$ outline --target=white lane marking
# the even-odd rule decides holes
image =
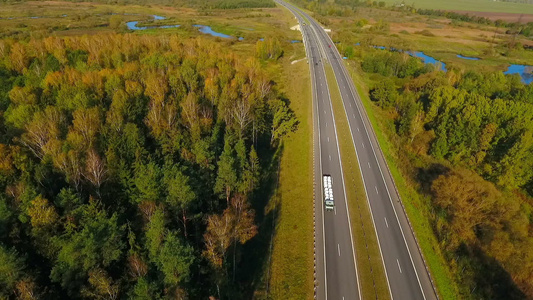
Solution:
[[[389,228],[389,227],[386,217],[384,217],[384,218],[387,228]]]
[[[375,187],[376,193],[379,194],[377,187],[376,185]]]
[[[331,138],[327,137],[328,142],[331,140],[329,139]]]
[[[329,159],[331,162],[331,155],[329,155]]]
[[[340,246],[338,243],[338,254],[340,257]]]
[[[371,163],[367,162],[368,163],[368,167],[371,168],[370,164]]]
[[[326,111],[324,109],[324,114],[326,114]]]
[[[352,105],[353,104],[349,103],[350,107],[352,107]]]
[[[355,118],[355,115],[353,113],[353,118]]]
[[[360,131],[358,126],[357,129],[358,133]]]
[[[334,212],[336,216],[336,206],[334,206]]]
[[[400,266],[399,261],[397,258],[397,262],[400,273],[402,273],[401,267]]]
[[[365,148],[364,143],[362,143],[362,147]]]
[[[325,126],[327,127],[327,122],[325,122]]]

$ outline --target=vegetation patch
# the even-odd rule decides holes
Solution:
[[[513,191],[523,199],[528,199],[528,188],[532,179],[528,159],[522,158],[522,153],[530,153],[532,144],[528,143],[531,121],[531,98],[533,87],[521,83],[519,78],[498,73],[478,73],[473,71],[460,75],[452,71],[446,73],[434,71],[401,80],[372,74],[370,97],[377,105],[367,104],[367,109],[382,116],[376,126],[387,135],[391,145],[382,140],[382,146],[392,160],[391,167],[410,217],[413,221],[417,235],[426,232],[438,240],[439,249],[446,261],[450,261],[449,270],[457,282],[463,283],[457,290],[462,299],[476,294],[480,297],[497,298],[507,295],[517,298],[523,297],[530,289],[523,261],[520,267],[513,265],[517,255],[503,256],[493,247],[497,245],[524,253],[523,244],[531,240],[531,236],[524,234],[524,229],[530,226],[529,221],[530,213],[530,200],[516,202],[509,191]],[[462,189],[469,191],[467,196],[454,190],[453,181],[462,176],[473,180],[462,180]],[[459,213],[455,210],[465,198],[471,205],[471,211],[463,210]],[[431,253],[432,246],[419,236],[424,253]],[[504,213],[500,211],[500,201],[505,201],[511,207]],[[468,225],[474,215],[483,216],[483,221]],[[432,263],[433,254],[426,254],[432,272],[436,265]],[[498,243],[505,243],[499,240],[501,234],[510,236],[504,246]],[[479,175],[470,175],[462,169],[470,169]],[[362,65],[364,70],[368,58],[363,55]],[[479,272],[491,272],[492,276],[484,277]],[[491,280],[498,281],[500,285],[495,289]],[[439,271],[435,277],[439,287]],[[505,120],[522,120],[517,123]],[[474,186],[478,187],[484,191],[475,190]],[[471,284],[465,289],[466,281]],[[405,180],[407,187],[401,187]],[[492,214],[499,217],[491,219]],[[496,192],[495,185],[501,190]],[[368,72],[377,72],[367,68]]]
[[[41,295],[45,298],[206,298],[211,296],[227,299],[249,298],[255,289],[256,280],[262,276],[262,265],[267,258],[269,244],[261,240],[272,232],[269,211],[265,209],[277,170],[277,161],[283,138],[298,127],[287,97],[276,86],[267,65],[252,56],[239,56],[219,43],[200,38],[185,40],[175,35],[108,34],[65,38],[51,37],[26,41],[0,40],[0,226],[0,263],[6,276],[0,276],[0,297]]]

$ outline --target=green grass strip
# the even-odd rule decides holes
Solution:
[[[310,77],[308,65],[303,61],[291,65],[290,60],[285,60],[283,71],[284,93],[291,101],[290,106],[294,111],[300,123],[297,131],[284,140],[279,181],[279,186],[274,199],[278,217],[274,236],[271,267],[269,299],[313,299],[313,199],[312,156],[312,114]]]

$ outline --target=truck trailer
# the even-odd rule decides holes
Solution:
[[[324,173],[323,178],[324,199],[324,200],[326,211],[330,211],[334,210],[334,202],[332,186],[332,179],[330,175]]]

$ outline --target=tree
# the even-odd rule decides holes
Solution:
[[[53,281],[59,283],[64,288],[69,291],[71,295],[78,293],[85,278],[90,276],[89,271],[93,270],[98,267],[104,268],[109,266],[120,259],[124,245],[122,240],[124,227],[118,224],[118,215],[114,214],[108,218],[106,211],[101,208],[97,201],[91,200],[89,204],[83,205],[79,210],[79,225],[71,224],[66,224],[67,231],[62,235],[55,238],[55,242],[59,250],[55,263],[50,276]]]
[[[159,183],[162,177],[161,170],[159,166],[153,162],[149,162],[151,163],[145,164],[139,163],[136,167],[135,172],[135,176],[134,181],[137,192],[133,196],[136,198],[137,202],[146,201],[159,201],[161,198],[161,186]]]
[[[408,96],[402,100],[399,105],[399,109],[398,132],[400,135],[408,137],[411,143],[417,134],[422,131],[422,108],[420,104],[416,102],[413,98]]]
[[[156,208],[149,221],[147,230],[146,231],[147,244],[145,248],[148,250],[149,256],[152,262],[157,263],[160,250],[162,246],[165,237],[166,227],[166,221],[164,211],[160,208]]]
[[[214,189],[215,192],[222,195],[226,197],[227,202],[228,206],[231,193],[235,188],[237,184],[237,176],[235,166],[234,152],[227,134],[225,142],[224,150],[220,156],[218,163],[218,170],[216,182]]]
[[[37,157],[42,158],[45,153],[49,142],[56,140],[59,138],[61,131],[61,127],[63,120],[63,116],[59,110],[54,107],[47,107],[44,112],[40,112],[36,113],[32,121],[25,127],[26,131],[27,132],[22,135],[21,142],[29,148]]]
[[[18,43],[15,43],[11,48],[10,60],[12,65],[13,70],[17,71],[17,72],[21,73],[23,72],[25,68],[27,68],[29,64],[30,58],[25,48],[22,44]]]
[[[97,107],[95,107],[88,109],[79,109],[73,112],[73,125],[70,130],[69,135],[73,133],[81,135],[83,142],[79,147],[80,151],[94,146],[95,140],[97,134],[100,130],[101,126],[101,122],[99,114],[99,111]]]
[[[483,129],[479,137],[479,151],[476,153],[475,158],[475,163],[479,165],[482,162],[486,155],[488,150],[489,150],[490,144],[494,137],[496,133],[497,129],[497,125],[494,123],[488,123]]]
[[[532,131],[527,131],[522,133],[515,143],[509,150],[507,154],[503,157],[498,165],[498,173],[500,174],[497,179],[497,184],[511,188],[518,188],[530,181],[533,176],[531,172],[533,165],[533,161],[526,158],[531,157],[531,151],[533,144],[533,135]]]
[[[158,258],[160,268],[165,277],[165,282],[171,286],[175,286],[188,281],[190,276],[190,267],[194,261],[193,250],[192,248],[179,238],[177,234],[173,232],[168,232],[166,235],[165,240]]]
[[[167,187],[167,196],[166,201],[173,211],[181,213],[184,230],[184,235],[187,236],[187,210],[195,199],[196,199],[196,195],[192,189],[189,182],[189,177],[183,174],[177,167],[178,166],[174,166],[169,169],[171,170],[166,170],[164,177],[164,181]]]
[[[446,214],[446,229],[449,233],[443,232],[440,236],[445,237],[444,241],[449,249],[455,250],[462,242],[471,244],[477,240],[476,232],[481,229],[488,230],[492,228],[497,228],[499,220],[504,210],[501,201],[501,195],[492,184],[483,180],[482,178],[470,171],[464,170],[458,170],[446,175],[439,176],[432,184],[431,189],[434,195],[435,203],[438,207],[442,208]]]
[[[90,271],[88,281],[91,287],[92,288],[86,288],[82,291],[82,295],[97,298],[103,298],[107,299],[112,300],[118,299],[119,295],[119,284],[113,282],[112,278],[109,276],[105,270],[97,268],[97,269]]]
[[[257,227],[254,223],[255,219],[255,212],[250,208],[250,204],[245,197],[241,195],[237,195],[236,197],[232,199],[231,206],[232,213],[235,217],[235,221],[232,238],[234,242],[233,261],[233,280],[235,280],[236,249],[236,245],[237,241],[241,244],[245,243],[257,234]]]
[[[30,216],[31,220],[32,227],[36,229],[45,229],[56,225],[59,217],[54,207],[50,204],[48,200],[40,195],[32,201],[30,206],[28,210],[28,215]]]
[[[94,149],[90,149],[87,156],[86,163],[86,171],[84,175],[98,190],[106,178],[107,170],[105,161],[98,155]]]
[[[398,95],[395,85],[391,80],[384,80],[377,84],[375,88],[372,90],[370,95],[372,100],[378,102],[378,105],[383,108],[389,108],[393,106],[396,102]]]
[[[254,223],[255,213],[251,208],[245,197],[241,195],[238,195],[231,200],[231,205],[225,209],[222,215],[212,215],[208,217],[208,224],[206,232],[204,235],[204,242],[207,248],[203,253],[214,267],[218,274],[219,280],[219,284],[223,282],[222,278],[226,272],[224,266],[226,262],[227,251],[233,244],[233,275],[235,275],[236,253],[236,245],[238,241],[242,245],[257,234],[257,227]]]
[[[287,105],[284,101],[280,100],[270,100],[269,104],[273,113],[273,116],[271,132],[271,144],[281,139],[288,134],[297,130],[298,122],[293,112]]]
[[[16,250],[12,249],[9,249],[0,243],[0,295],[6,298],[11,295],[19,278],[23,275],[23,269],[25,268],[23,260],[19,256]]]
[[[18,298],[18,299],[25,300],[30,300],[39,299],[40,295],[38,294],[37,287],[35,283],[31,278],[27,277],[19,281],[16,283],[16,287],[17,291],[16,294]]]

